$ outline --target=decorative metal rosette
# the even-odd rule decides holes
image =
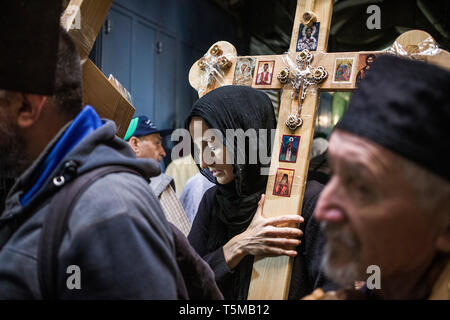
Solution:
[[[308,26],[312,26],[317,21],[317,17],[314,12],[310,11],[305,11],[302,17],[303,21],[304,24]]]
[[[215,45],[211,48],[210,53],[211,55],[215,56],[219,56],[223,54],[223,50],[217,45]]]
[[[320,83],[326,78],[328,74],[326,70],[321,66],[320,66],[316,68],[312,68],[311,72],[311,76],[315,83]]]
[[[290,71],[289,68],[285,67],[287,68],[282,69],[279,73],[277,77],[279,81],[283,84],[286,84],[289,80],[290,75]]]
[[[207,65],[206,59],[204,57],[202,58],[198,61],[198,65],[201,70],[204,71],[206,69]]]
[[[228,58],[223,56],[220,59],[217,63],[220,69],[225,70],[229,69],[231,67],[232,63]]]
[[[300,64],[310,63],[312,61],[313,55],[309,50],[305,49],[298,54],[297,54],[296,58],[296,62]]]
[[[223,51],[218,45],[214,45],[208,53],[198,61],[198,65],[201,70],[203,71],[208,70],[212,70],[216,69],[225,70],[229,69],[232,65],[232,63],[227,57],[223,56],[222,57]]]
[[[285,123],[286,125],[290,130],[294,131],[303,124],[303,121],[299,116],[291,114],[288,118]]]

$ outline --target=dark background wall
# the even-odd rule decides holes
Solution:
[[[148,115],[160,128],[174,128],[182,126],[193,102],[198,98],[197,93],[189,86],[188,73],[191,65],[202,56],[213,43],[220,40],[225,40],[235,43],[237,38],[234,18],[211,1],[203,0],[115,0],[113,4],[91,55],[94,61],[106,75],[113,74],[131,94],[136,111],[135,115]]]

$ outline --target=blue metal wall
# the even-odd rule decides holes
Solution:
[[[95,60],[107,77],[112,74],[131,92],[137,115],[146,114],[161,128],[174,128],[182,126],[192,104],[198,97],[196,93],[190,86],[188,80],[188,73],[191,66],[216,41],[225,40],[235,43],[237,31],[232,17],[207,0],[115,0],[111,8],[97,44]]]

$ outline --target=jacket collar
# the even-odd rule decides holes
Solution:
[[[30,176],[30,180],[28,186],[31,186],[21,198],[21,202],[22,206],[26,206],[40,190],[43,187],[45,182],[58,166],[67,154],[72,150],[89,134],[102,126],[102,121],[91,106],[86,106],[70,124],[58,140],[54,142],[52,147],[34,169],[35,169]]]
[[[157,176],[150,179],[150,185],[152,188],[156,196],[159,198],[160,196],[169,185],[175,190],[174,185],[173,178],[163,173],[161,173],[161,174]]]

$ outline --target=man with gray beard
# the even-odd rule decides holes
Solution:
[[[450,149],[448,124],[450,120],[450,73],[435,66],[416,61],[389,56],[381,56],[374,63],[373,68],[353,95],[348,109],[332,134],[329,146],[329,161],[333,175],[320,196],[315,213],[316,219],[320,221],[327,235],[326,255],[324,259],[326,274],[348,290],[328,293],[316,291],[306,299],[350,299],[359,298],[392,299],[450,299]],[[366,283],[359,291],[352,288],[355,281],[367,279]]]

